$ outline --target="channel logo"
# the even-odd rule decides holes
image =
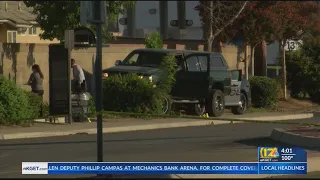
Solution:
[[[259,150],[259,157],[260,161],[266,161],[270,160],[270,162],[273,158],[273,160],[277,160],[278,159],[280,155],[279,156],[278,148],[276,147],[260,147]]]
[[[22,162],[22,174],[48,174],[48,163],[40,162]]]

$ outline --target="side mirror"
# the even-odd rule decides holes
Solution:
[[[116,66],[121,64],[121,60],[116,60],[115,63]]]

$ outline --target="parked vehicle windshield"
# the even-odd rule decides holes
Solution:
[[[157,67],[161,65],[162,60],[166,54],[167,53],[155,52],[134,52],[130,54],[129,54],[121,64],[122,65],[138,66],[151,67]]]

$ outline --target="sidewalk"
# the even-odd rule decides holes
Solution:
[[[231,122],[230,120],[221,120],[199,119],[172,118],[158,119],[146,120],[142,119],[130,118],[126,118],[122,119],[104,119],[103,128],[103,133],[124,132],[129,131],[148,130],[166,128],[168,128],[198,126],[212,125],[227,124]],[[30,127],[8,127],[4,126],[0,127],[0,140],[13,139],[30,138],[41,137],[58,136],[78,134],[96,134],[96,122],[86,123],[62,124],[36,123]],[[225,118],[254,120],[261,121],[274,121],[300,119],[312,118],[314,114],[310,113],[297,114],[291,113],[282,113],[278,112],[272,113],[268,112],[266,113],[250,113],[240,116],[236,116],[231,114],[227,114],[221,117],[221,119]],[[234,123],[243,123],[237,121]]]
[[[272,131],[271,135],[271,139],[276,140],[274,141],[282,142],[288,144],[290,144],[296,146],[312,148],[320,148],[320,129],[319,127],[307,126],[297,126],[299,127],[283,128],[277,128]]]

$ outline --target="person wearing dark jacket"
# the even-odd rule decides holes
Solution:
[[[42,101],[43,101],[43,96],[44,92],[43,87],[43,77],[44,79],[43,73],[42,73],[39,65],[36,64],[32,66],[32,71],[33,71],[28,80],[27,85],[30,85],[33,93],[34,93],[40,96]],[[41,102],[40,114],[41,118],[43,115],[43,109],[42,104]]]

